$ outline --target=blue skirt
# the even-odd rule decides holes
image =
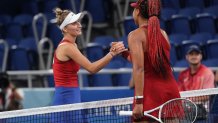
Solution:
[[[81,98],[80,89],[79,87],[75,88],[76,87],[56,87],[55,90],[53,102],[53,105],[61,105],[68,104],[79,103],[81,102]]]
[[[79,86],[78,88],[68,87],[56,87],[55,90],[53,102],[53,105],[62,105],[67,104],[80,103],[81,101],[81,97],[80,90]],[[58,112],[53,115],[52,114],[51,123],[57,123],[55,122],[64,123],[85,123],[85,117],[83,113],[83,111],[79,110],[74,110],[76,111],[60,112],[58,114]]]

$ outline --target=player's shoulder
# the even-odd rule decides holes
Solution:
[[[145,32],[143,31],[139,28],[136,29],[132,31],[128,34],[128,39],[131,40],[139,40],[145,36]]]

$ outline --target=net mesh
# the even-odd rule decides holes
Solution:
[[[108,100],[99,101],[82,103],[57,106],[53,106],[37,108],[19,110],[15,111],[0,112],[0,123],[131,123],[131,116],[120,116],[118,112],[122,110],[127,111],[131,111],[132,107],[133,97],[128,98],[124,98]],[[212,89],[197,90],[191,91],[181,92],[181,96],[189,99],[195,102],[198,106],[198,111],[197,122],[206,123],[218,123],[218,98],[217,96],[218,92],[218,88],[214,88]]]

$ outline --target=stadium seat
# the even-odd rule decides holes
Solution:
[[[107,27],[111,19],[109,18],[111,18],[111,14],[108,14],[113,12],[110,9],[110,8],[112,5],[112,3],[110,1],[106,0],[107,1],[103,0],[87,0],[85,3],[85,5],[84,10],[88,11],[92,15],[93,23],[93,27],[100,28]]]
[[[98,60],[104,56],[104,54],[103,47],[101,45],[94,43],[88,43],[87,46],[86,50],[86,54],[88,59],[93,62],[97,60]]]
[[[114,86],[113,78],[113,74],[94,74],[93,76],[93,80],[91,86],[97,87]],[[111,62],[106,66],[103,68],[111,69],[109,68],[113,69],[117,68],[119,65],[118,66],[119,62],[112,61],[114,62]]]
[[[196,28],[196,32],[207,32],[213,34],[213,35],[216,34],[216,28],[215,21],[215,17],[210,14],[206,13],[201,13],[203,14],[197,14],[195,20]]]
[[[218,39],[218,34],[216,34],[214,38],[214,39]]]
[[[11,48],[18,45],[19,41],[11,38],[6,38],[5,40],[7,41],[9,48]]]
[[[18,14],[20,15],[16,15],[13,20],[14,23],[17,23],[21,25],[24,37],[26,37],[30,36],[29,33],[29,32],[32,28],[31,29],[32,25],[33,16],[29,14]]]
[[[181,34],[177,33],[179,34],[170,34],[169,37],[170,42],[176,45],[178,45],[182,43],[182,41],[187,40],[190,38],[185,34]]]
[[[170,61],[171,65],[174,65],[177,61],[178,60],[176,47],[174,43],[170,43],[171,47],[170,54]]]
[[[189,20],[187,16],[178,15],[174,15],[174,17],[173,15],[170,21],[171,26],[170,24],[170,30],[171,34],[179,33],[188,35],[188,36],[192,33],[191,29],[191,25]]]
[[[161,11],[161,19],[164,19],[162,20],[167,21],[171,19],[172,15],[173,15],[177,14],[177,10],[172,8],[163,8]]]
[[[173,67],[180,68],[185,68],[189,67],[189,65],[186,59],[181,60],[177,61]],[[178,77],[180,72],[178,72],[174,71],[173,73],[176,80],[178,80]]]
[[[194,18],[196,15],[197,14],[201,13],[201,9],[197,7],[189,7],[181,9],[180,9],[178,13],[178,14],[186,16],[190,17],[188,18],[190,19]]]
[[[35,39],[32,37],[27,37],[29,38],[24,38],[21,40],[20,41],[18,45],[18,47],[25,48],[27,50],[29,50],[37,52],[37,45]]]
[[[22,2],[21,7],[21,13],[29,14],[34,15],[40,12],[39,8],[38,7],[38,2],[37,1],[39,0],[28,0],[24,2]]]
[[[110,47],[111,42],[113,42],[117,40],[112,36],[106,35],[104,36],[99,36],[95,37],[95,40],[94,38],[93,43],[96,43],[100,45],[105,49],[109,47]]]
[[[128,16],[129,17],[125,17],[124,21],[123,25],[124,24],[125,35],[127,35],[132,31],[137,28],[137,27],[134,22],[133,18]]]
[[[164,31],[168,32],[167,26],[165,21],[162,19],[160,19],[160,25],[161,29],[166,30]]]
[[[33,18],[33,16],[29,14],[18,14],[20,15],[16,15],[13,20],[14,23],[18,23],[22,26],[29,25],[31,26]]]
[[[206,46],[208,59],[214,59],[218,58],[218,40],[216,39],[214,40],[209,40],[207,41],[207,45]]]
[[[185,7],[197,7],[203,9],[205,6],[204,0],[198,0],[197,2],[193,0],[185,0],[184,3],[185,3]]]
[[[207,8],[206,7],[203,11],[204,13],[208,13],[217,17],[218,17],[218,12],[217,14],[218,9],[218,5],[214,6],[211,6]]]
[[[6,38],[6,31],[5,30],[7,29],[7,25],[12,22],[12,17],[10,15],[6,14],[2,14],[1,16],[0,14],[0,38],[4,38],[2,39]]]
[[[47,33],[48,31],[48,36],[52,41],[54,45],[55,49],[56,48],[62,39],[63,36],[61,31],[56,24],[51,24],[51,22],[48,26],[48,30]]]
[[[29,60],[28,53],[26,50],[27,49],[17,47],[13,47],[15,48],[10,49],[9,58],[9,69],[12,70],[31,70],[31,65]]]
[[[172,8],[178,10],[181,8],[180,0],[162,0],[162,4],[163,8]]]
[[[203,64],[207,66],[208,67],[218,67],[218,58],[214,59],[211,59],[203,60],[202,63]]]
[[[11,38],[17,40],[22,40],[20,39],[24,38],[23,31],[21,25],[17,23],[11,23],[10,25],[9,23],[7,30],[6,29],[7,34],[6,32],[6,38]]]
[[[218,5],[218,1],[217,0],[213,0],[213,5]]]
[[[58,0],[45,0],[47,1],[43,1],[43,13],[51,13],[54,11],[52,10],[59,6],[59,4]],[[64,7],[64,9],[65,9],[65,8]]]
[[[0,24],[3,25],[1,24],[6,25],[12,22],[12,17],[10,15],[6,14],[1,14],[0,17]]]
[[[204,33],[197,33],[193,34],[190,36],[190,40],[196,41],[203,45],[206,44],[207,41],[211,39],[213,39],[213,35],[210,33],[206,33],[202,32]]]

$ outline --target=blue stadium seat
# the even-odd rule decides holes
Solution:
[[[178,14],[182,15],[187,16],[191,19],[195,17],[197,13],[198,14],[201,13],[201,9],[197,7],[188,7],[186,8],[180,9],[178,13]]]
[[[33,16],[29,14],[18,14],[20,15],[16,15],[13,20],[14,23],[17,23],[21,25],[24,37],[26,37],[30,36],[29,33],[29,32],[32,28],[31,29],[32,25]]]
[[[12,17],[10,15],[6,14],[1,14],[0,17],[0,24],[6,25],[12,22]]]
[[[28,52],[27,53],[26,49],[17,47],[13,47],[15,48],[10,49],[9,54],[9,69],[12,70],[31,70],[31,65],[29,61]]]
[[[203,9],[205,6],[204,0],[198,0],[197,2],[193,0],[185,0],[184,3],[185,3],[185,7],[197,7]]]
[[[171,8],[179,10],[181,7],[180,0],[162,0],[162,4],[163,8]]]
[[[11,38],[7,38],[4,40],[6,40],[9,46],[9,48],[11,48],[18,45],[19,41]]]
[[[172,15],[173,15],[177,14],[177,10],[172,8],[163,8],[161,11],[161,19],[164,19],[162,20],[167,21],[171,19]]]
[[[216,39],[214,40],[208,40],[207,43],[206,47],[207,49],[207,53],[208,59],[214,59],[218,58],[218,40]]]
[[[195,20],[196,18],[195,22],[196,26],[196,32],[207,32],[213,34],[213,35],[216,34],[216,30],[215,17],[210,14],[206,13],[201,13],[203,14],[197,14]]]
[[[37,3],[38,0],[26,0],[28,1],[22,2],[21,7],[21,13],[24,13],[34,15],[38,13],[39,13],[40,9],[39,11],[38,5],[38,1]]]
[[[20,15],[16,15],[13,19],[13,22],[16,23],[18,23],[22,26],[26,26],[27,25],[31,26],[33,18],[33,16],[29,14],[18,14]]]
[[[104,54],[103,47],[101,45],[94,43],[89,43],[87,46],[86,50],[86,54],[88,59],[93,62],[97,60],[98,60],[104,56]]]
[[[180,33],[184,34],[189,35],[192,33],[191,29],[191,25],[189,20],[187,16],[178,15],[174,15],[174,17],[173,15],[170,21],[170,25],[171,23],[170,28],[171,34]]]
[[[11,23],[12,19],[13,18],[9,15],[7,14],[3,14],[1,15],[0,16],[0,38],[4,38],[2,39],[6,38],[6,31],[5,30],[7,29],[7,25]]]
[[[56,0],[47,0],[43,1],[43,13],[51,13],[54,11],[52,10],[59,6],[59,2]],[[64,7],[64,9],[65,9],[65,8]]]
[[[18,47],[25,48],[27,50],[31,50],[37,52],[37,45],[35,39],[32,37],[27,37],[29,38],[24,38],[21,40],[20,41],[18,45]]]
[[[218,39],[218,35],[217,33],[214,37],[214,39]]]
[[[48,36],[52,41],[54,45],[55,49],[57,47],[63,36],[61,31],[56,24],[50,24],[48,25],[48,29],[47,33],[48,31]]]
[[[217,17],[218,17],[218,5],[214,6],[211,6],[207,8],[206,7],[203,11],[204,13],[208,13]]]
[[[180,68],[185,68],[189,67],[189,65],[186,59],[181,60],[177,61],[173,67],[178,67],[176,68],[180,67],[178,68],[182,67]],[[173,73],[176,80],[178,80],[178,77],[180,72],[176,72],[174,71]]]
[[[129,86],[129,82],[131,78],[132,74],[130,73],[124,73],[120,74],[117,74],[117,79],[116,80],[117,86]],[[128,65],[124,66],[124,68],[132,68],[132,64],[130,65],[126,64]]]
[[[167,33],[168,31],[166,22],[162,19],[160,19],[160,25],[161,29],[165,30]]]
[[[92,16],[93,20],[93,24],[104,23],[108,23],[110,16],[109,12],[110,13],[111,12],[110,7],[112,6],[110,2],[111,1],[105,0],[87,0],[85,3],[85,10],[89,11]]]
[[[202,44],[202,45],[206,44],[207,41],[211,39],[213,39],[213,35],[210,33],[206,33],[202,32],[204,33],[197,33],[193,34],[190,36],[190,40],[196,41]]]
[[[217,0],[213,0],[213,5],[218,5],[218,1]]]
[[[7,33],[6,34],[6,38],[12,38],[16,40],[20,40],[24,37],[22,28],[20,24],[16,23],[10,23],[12,24],[8,25],[8,27],[6,31]]]
[[[203,60],[202,63],[203,64],[209,67],[218,67],[218,58],[214,59],[211,59]]]
[[[170,43],[171,47],[170,54],[170,61],[171,65],[174,65],[177,61],[178,60],[176,47],[174,43]]]
[[[113,75],[111,74],[95,74],[94,73],[93,78],[92,86],[97,87],[113,86],[116,84],[113,82]],[[103,68],[111,69],[110,68],[112,69],[119,68],[120,64],[120,62],[115,61],[111,61],[108,65]]]
[[[125,35],[127,35],[132,31],[136,29],[137,27],[135,24],[134,19],[131,17],[125,17],[124,21],[123,25],[124,24]]]
[[[174,34],[170,34],[169,37],[170,42],[176,44],[174,45],[178,45],[182,43],[182,41],[187,40],[189,39],[188,35],[184,34],[179,34],[181,33],[175,34],[177,33]]]
[[[99,36],[95,37],[95,40],[94,38],[93,43],[96,43],[100,45],[104,48],[106,48],[110,47],[111,42],[113,42],[117,40],[112,36],[106,35],[104,36]]]

